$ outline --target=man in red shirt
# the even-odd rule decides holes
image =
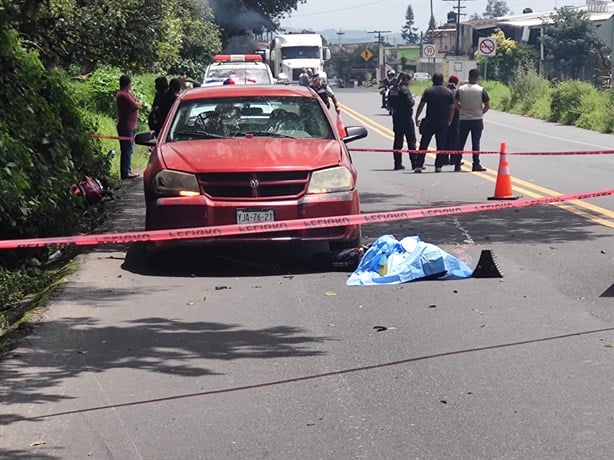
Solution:
[[[138,175],[131,172],[131,160],[134,147],[134,138],[138,122],[139,110],[142,104],[134,96],[131,92],[131,77],[127,75],[122,75],[119,80],[120,88],[116,95],[117,117],[117,129],[118,135],[121,139],[119,140],[121,153],[120,162],[120,171],[121,179],[129,179],[138,177]]]

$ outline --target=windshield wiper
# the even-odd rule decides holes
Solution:
[[[262,137],[290,138],[293,139],[297,138],[296,137],[276,132],[264,131],[249,131],[247,132],[236,132],[233,137],[236,137],[250,135]]]
[[[174,138],[176,135],[194,137],[205,139],[224,139],[227,137],[201,130],[197,130],[195,131],[176,131],[172,133]]]

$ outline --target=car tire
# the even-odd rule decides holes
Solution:
[[[333,241],[329,242],[329,251],[337,251],[347,249],[356,248],[360,246],[361,242],[361,237],[360,235],[355,239],[351,240],[337,241]]]

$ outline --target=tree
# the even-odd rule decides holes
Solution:
[[[365,50],[362,48],[357,48],[350,52],[340,51],[332,54],[331,59],[326,64],[329,75],[336,75],[346,80],[352,79],[361,80],[365,79],[367,73],[371,72],[371,75],[375,75],[377,71],[377,59],[373,57],[367,61],[362,58],[361,53]],[[376,53],[376,49],[370,49],[371,53]]]
[[[488,58],[479,55],[477,62],[482,76],[486,74],[487,80],[496,80],[508,84],[514,77],[517,71],[522,71],[528,69],[535,69],[537,65],[537,53],[534,47],[524,44],[519,44],[514,40],[506,37],[502,31],[499,30],[490,36],[496,41],[497,45],[496,55]]]
[[[86,73],[101,63],[131,70],[163,70],[183,59],[190,58],[196,61],[208,59],[209,54],[218,50],[221,46],[217,26],[212,23],[213,16],[210,9],[199,0],[91,0],[87,2],[68,0],[23,0],[19,6],[9,11],[11,23],[31,47],[39,50],[41,61],[48,67],[58,66],[64,68],[75,66]]]
[[[208,0],[214,13],[216,22],[221,28],[223,44],[226,44],[231,37],[238,35],[244,35],[250,33],[260,33],[263,31],[271,31],[276,30],[279,25],[279,20],[292,11],[296,10],[298,3],[306,3],[306,0]]]
[[[566,8],[561,8],[550,18],[551,22],[544,22],[542,40],[544,51],[558,72],[561,78],[577,79],[588,73],[592,76],[593,66],[607,68],[607,62],[604,45],[599,39],[596,32],[596,28],[591,21],[587,12]]]
[[[402,39],[403,38],[407,44],[417,44],[419,40],[419,34],[417,33],[417,29],[414,25],[415,20],[413,10],[411,6],[412,5],[408,5],[405,16],[406,21],[401,30]]]
[[[485,11],[483,15],[484,18],[492,18],[501,17],[507,15],[510,11],[507,5],[505,0],[488,0]]]
[[[170,73],[185,74],[195,77],[201,76],[204,72],[206,66],[210,61],[210,56],[216,54],[222,46],[219,28],[214,22],[213,11],[200,0],[179,0],[176,12],[181,31],[179,42],[181,46],[174,46],[179,49],[177,58],[170,67]],[[161,69],[166,68],[161,65]]]
[[[423,38],[423,43],[433,43],[433,33],[434,31],[437,27],[436,22],[434,16],[431,16],[429,22],[428,28]]]

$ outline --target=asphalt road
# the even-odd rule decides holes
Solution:
[[[315,247],[247,247],[176,251],[151,264],[139,246],[100,247],[80,257],[80,267],[44,310],[31,334],[0,363],[0,458],[199,459],[350,459],[602,459],[614,456],[614,197],[573,203],[369,225],[363,228],[366,241],[388,233],[401,237],[415,234],[475,266],[482,250],[492,249],[504,278],[417,282],[393,286],[347,287],[347,273],[312,271],[307,262]],[[434,173],[432,156],[424,174],[393,170],[391,153],[355,152],[363,212],[484,202],[493,194],[498,155],[483,155],[486,173]],[[614,187],[613,156],[509,156],[515,194],[528,198],[595,191]],[[502,141],[510,152],[560,152],[614,149],[614,137],[493,111],[487,114],[481,150],[497,152]],[[356,148],[391,148],[391,118],[380,108],[376,90],[338,89],[346,124],[364,124],[371,132],[367,138],[349,145]],[[142,229],[144,217],[140,180],[122,189],[108,229],[122,231]]]

